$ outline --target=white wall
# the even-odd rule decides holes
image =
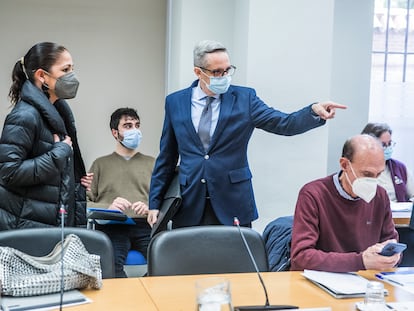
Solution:
[[[279,216],[293,213],[298,190],[304,183],[335,171],[344,140],[349,136],[358,133],[368,119],[369,75],[373,8],[373,1],[347,0],[145,0],[74,0],[70,1],[42,0],[33,1],[19,0],[2,0],[0,4],[0,37],[2,44],[2,56],[0,60],[0,92],[1,96],[0,117],[1,123],[9,110],[7,97],[12,66],[35,42],[48,40],[58,42],[68,47],[73,56],[81,84],[78,97],[70,102],[76,117],[81,147],[88,167],[94,158],[112,151],[114,144],[108,128],[109,115],[118,106],[136,106],[141,116],[144,139],[141,151],[156,156],[164,113],[163,108],[165,94],[187,86],[196,78],[193,73],[192,52],[195,43],[204,39],[213,39],[223,42],[229,49],[232,62],[238,68],[233,80],[235,84],[247,85],[255,88],[259,96],[270,105],[288,113],[318,100],[331,99],[349,105],[348,111],[338,111],[336,118],[323,127],[295,137],[281,137],[258,131],[254,133],[249,148],[249,158],[254,177],[253,181],[260,218],[253,226],[260,232],[269,221]]]
[[[110,114],[117,108],[127,106],[137,109],[140,116],[143,134],[142,152],[155,156],[158,154],[158,146],[163,116],[163,105],[165,94],[165,54],[166,18],[167,4],[165,0],[87,0],[73,0],[69,1],[43,0],[30,1],[22,0],[1,0],[0,5],[0,39],[2,43],[0,63],[0,124],[10,110],[10,103],[7,96],[11,81],[11,71],[16,61],[25,54],[33,44],[43,41],[52,41],[66,46],[72,55],[80,84],[77,97],[69,102],[75,115],[81,149],[88,169],[96,157],[113,152],[115,145],[109,127]]]
[[[272,106],[286,112],[295,111],[313,102],[330,98],[330,80],[332,40],[332,3],[328,1],[312,1],[312,9],[303,1],[285,1],[282,6],[280,1],[252,1],[250,12],[250,24],[248,62],[248,84],[256,88],[259,95]],[[328,125],[294,137],[275,136],[261,131],[256,131],[250,146],[249,154],[254,174],[254,183],[259,211],[262,218],[259,224],[267,223],[279,216],[293,213],[298,191],[307,181],[326,175],[328,145],[327,136],[330,121]]]
[[[352,135],[359,134],[368,121],[370,89],[371,57],[373,29],[374,0],[363,1],[357,0],[336,0],[334,8],[332,56],[331,81],[331,95],[333,99],[342,103],[346,104],[349,108],[341,114],[342,116],[331,123],[329,133],[328,166],[328,172],[333,172],[338,166],[338,159],[341,155],[343,142]]]

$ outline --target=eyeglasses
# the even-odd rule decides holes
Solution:
[[[387,142],[389,143],[382,142],[382,146],[384,150],[385,149],[388,147],[394,147],[396,144],[396,142],[391,140],[392,141]]]
[[[235,73],[236,67],[232,65],[225,70],[218,69],[216,70],[210,70],[206,68],[202,67],[198,67],[204,71],[210,72],[214,77],[221,77],[225,75],[231,76]]]

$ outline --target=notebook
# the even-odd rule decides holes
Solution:
[[[346,298],[365,297],[366,287],[369,280],[357,274],[352,272],[346,273],[338,273],[328,272],[309,270],[303,270],[305,271],[301,274],[310,281],[327,292],[331,295],[336,298]],[[384,289],[384,295],[388,295],[388,291]]]
[[[1,297],[1,306],[3,311],[7,311],[46,310],[51,310],[55,309],[60,306],[60,293],[56,293],[52,294],[24,297],[13,297],[5,296]],[[63,306],[70,306],[88,303],[93,302],[79,291],[77,290],[72,290],[64,292],[63,299]]]

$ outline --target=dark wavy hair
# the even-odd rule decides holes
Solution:
[[[50,68],[54,65],[61,54],[68,49],[53,42],[42,42],[35,45],[27,52],[25,56],[18,60],[14,66],[12,73],[12,84],[9,91],[9,96],[12,104],[15,104],[19,101],[22,87],[24,83],[27,79],[34,83],[34,74],[37,69],[42,69],[46,71],[50,71]]]
[[[140,119],[135,109],[126,107],[127,108],[119,108],[112,113],[110,120],[110,128],[113,129],[118,130],[119,123],[121,119],[123,116],[127,116],[137,120],[140,121]]]

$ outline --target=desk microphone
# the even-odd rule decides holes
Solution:
[[[263,288],[266,300],[264,306],[242,306],[234,307],[234,311],[266,311],[277,310],[294,309],[298,309],[298,306],[286,305],[270,305],[269,302],[268,295],[266,287],[262,278],[256,262],[248,244],[242,231],[240,227],[240,223],[238,218],[234,217],[233,224],[237,227],[243,241],[244,245],[247,250],[251,260],[253,264],[258,277]]]
[[[60,297],[59,310],[62,311],[63,302],[64,288],[64,239],[64,225],[66,210],[64,204],[61,204],[59,211],[61,216],[61,278],[60,293]]]

